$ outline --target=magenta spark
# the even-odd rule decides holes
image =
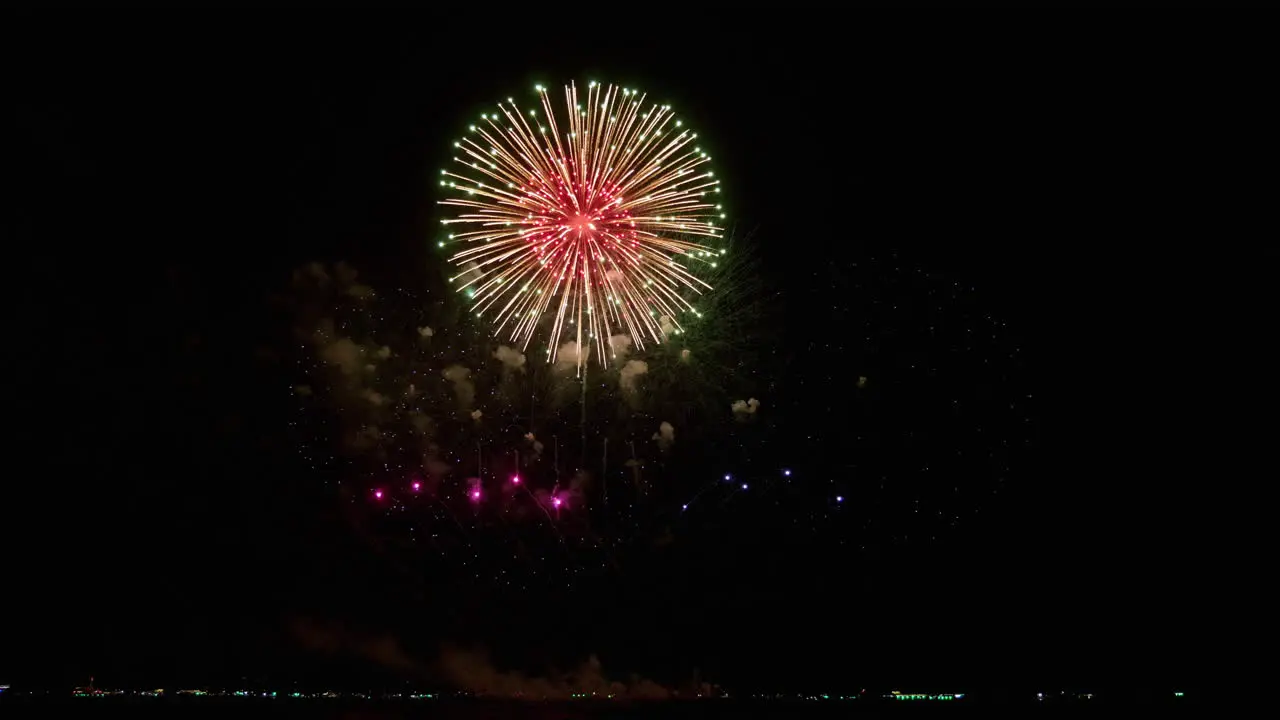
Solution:
[[[421,487],[421,483],[418,481],[416,481],[412,483],[412,487],[413,491],[417,492],[420,491]]]
[[[383,491],[380,489],[376,489],[374,492],[374,497],[377,499],[382,499],[383,495]]]
[[[514,484],[518,485],[520,482],[520,477],[517,475],[512,477],[512,484]]]

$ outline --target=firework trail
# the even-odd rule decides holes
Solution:
[[[697,262],[710,263],[715,252],[700,240],[721,238],[722,207],[715,202],[719,182],[705,166],[711,159],[695,142],[697,136],[676,119],[668,106],[647,105],[641,92],[591,82],[583,98],[572,83],[565,88],[563,110],[558,114],[545,88],[537,86],[542,112],[521,109],[510,97],[458,142],[454,170],[442,170],[441,185],[461,193],[440,203],[457,211],[442,223],[458,228],[448,239],[462,246],[451,256],[460,273],[450,280],[473,300],[475,315],[492,320],[495,329],[526,349],[545,319],[549,325],[547,357],[554,363],[560,346],[572,339],[580,349],[595,343],[598,353],[577,352],[578,368],[592,355],[607,363],[606,342],[616,331],[628,333],[640,351],[647,340],[660,344],[668,332],[679,332],[681,314],[697,312],[685,296],[711,288],[690,269]]]

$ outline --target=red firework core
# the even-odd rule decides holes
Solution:
[[[595,231],[595,218],[589,215],[577,214],[567,219],[566,225],[580,233]]]
[[[595,185],[575,182],[569,185],[557,177],[554,183],[547,187],[545,193],[535,193],[529,199],[531,205],[543,204],[549,211],[543,218],[544,233],[533,234],[530,238],[535,244],[565,237],[574,240],[608,243],[630,236],[634,223],[628,210],[623,210],[614,184]]]

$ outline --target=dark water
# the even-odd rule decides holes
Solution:
[[[756,718],[773,719],[913,717],[917,716],[968,717],[1214,717],[1213,709],[1188,701],[1111,704],[1095,701],[1064,705],[1025,703],[1004,704],[968,702],[913,703],[876,701],[812,702],[709,700],[691,702],[610,703],[573,702],[561,703],[532,703],[469,701],[443,701],[411,702],[323,700],[126,700],[93,698],[61,699],[3,698],[0,702],[0,718],[103,718],[207,720],[404,720],[412,718],[430,720],[579,720],[606,718],[645,720],[737,719]]]

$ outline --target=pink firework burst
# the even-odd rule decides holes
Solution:
[[[451,258],[461,271],[450,280],[473,300],[475,315],[492,320],[496,331],[525,347],[541,332],[548,343],[548,361],[555,361],[562,343],[573,350],[580,368],[595,348],[602,364],[607,363],[610,336],[627,332],[640,350],[646,341],[661,342],[668,332],[680,332],[680,316],[697,312],[687,297],[711,288],[692,271],[695,263],[713,264],[718,253],[705,244],[684,238],[721,238],[719,182],[706,165],[711,159],[666,105],[648,104],[641,92],[591,82],[584,98],[572,84],[565,87],[563,108],[558,112],[544,87],[537,87],[542,112],[522,108],[509,98],[457,142],[454,170],[442,170],[441,184],[459,194],[440,203],[457,211],[442,222],[453,230],[448,242],[460,244]]]

